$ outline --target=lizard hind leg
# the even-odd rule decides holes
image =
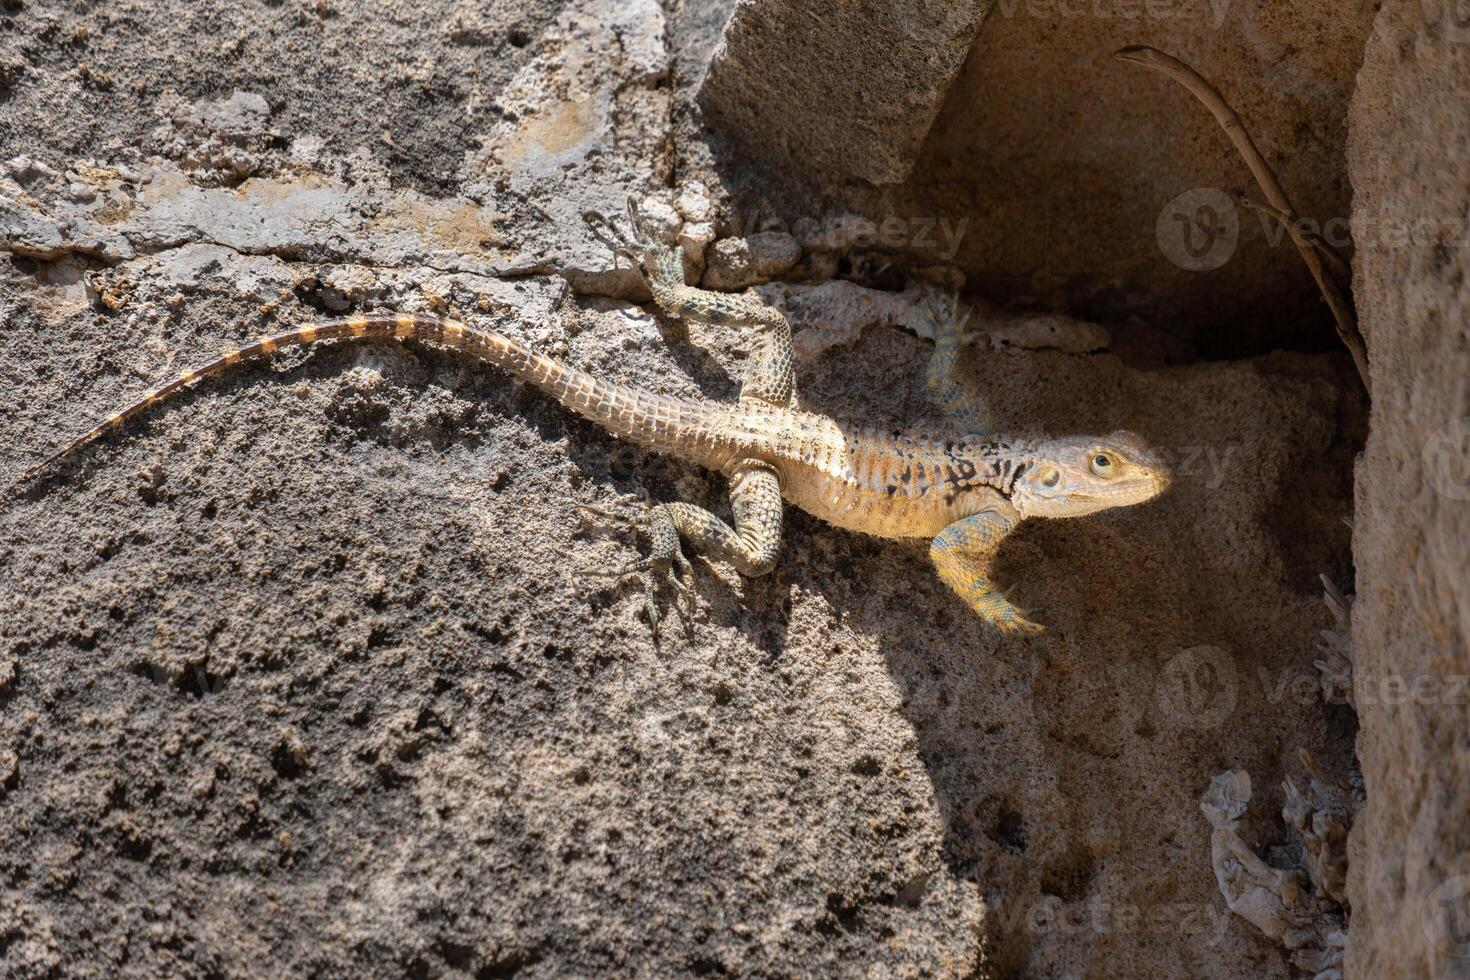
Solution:
[[[581,574],[599,577],[640,576],[644,585],[645,609],[656,639],[661,618],[655,593],[660,580],[668,584],[677,592],[674,607],[688,633],[693,606],[692,569],[680,546],[681,537],[702,555],[729,563],[748,578],[764,575],[773,569],[779,554],[783,522],[783,506],[778,475],[757,460],[734,468],[731,478],[731,503],[736,526],[732,526],[705,509],[689,503],[677,502],[654,505],[631,517],[584,506],[583,511],[647,531],[652,540],[650,557],[618,570],[589,570]]]

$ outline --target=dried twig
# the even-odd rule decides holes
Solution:
[[[1332,254],[1344,266],[1340,256],[1316,245],[1302,233],[1293,208],[1274,173],[1260,153],[1236,112],[1228,105],[1214,87],[1187,64],[1152,47],[1132,46],[1115,51],[1115,57],[1162,73],[1179,83],[1208,108],[1242,156],[1274,210],[1274,214],[1286,227],[1333,314],[1339,336],[1352,356],[1365,388],[1370,386],[1366,349],[1351,303],[1341,286],[1323,267],[1322,254]]]
[[[1304,243],[1320,251],[1325,258],[1329,259],[1334,272],[1348,279],[1352,276],[1350,267],[1346,260],[1334,246],[1319,234],[1303,226],[1302,222],[1295,220],[1283,211],[1268,204],[1248,199],[1243,197],[1239,203],[1246,208],[1259,211],[1273,218],[1298,240],[1298,248]]]

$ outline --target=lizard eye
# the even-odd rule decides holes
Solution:
[[[1039,483],[1043,486],[1049,488],[1053,488],[1057,486],[1060,480],[1060,471],[1055,468],[1049,467],[1039,475]]]
[[[1110,453],[1104,452],[1099,452],[1092,457],[1091,466],[1093,470],[1097,475],[1106,477],[1112,475],[1115,471],[1115,459]]]

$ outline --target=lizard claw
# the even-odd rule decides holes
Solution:
[[[956,291],[947,290],[935,296],[931,296],[925,305],[927,316],[933,328],[935,342],[949,340],[961,347],[976,341],[976,333],[968,328],[968,323],[974,312],[974,307],[962,308]]]
[[[583,217],[594,237],[613,251],[615,269],[619,259],[627,258],[647,282],[659,281],[670,287],[684,285],[681,251],[662,235],[659,227],[640,208],[637,199],[629,196],[623,221],[616,221],[597,211],[584,212]]]
[[[643,582],[644,608],[656,643],[658,639],[662,619],[657,596],[657,588],[660,581],[668,583],[675,591],[673,608],[683,627],[686,637],[693,637],[691,619],[694,612],[695,591],[691,584],[692,566],[682,552],[678,534],[663,506],[652,506],[642,512],[630,515],[607,510],[588,505],[578,505],[581,510],[626,526],[647,529],[654,542],[650,556],[619,569],[582,569],[574,573],[582,577],[619,578],[636,576]]]
[[[630,514],[618,512],[586,504],[576,504],[577,508],[585,513],[622,526],[635,527],[640,527],[647,523],[647,512]]]
[[[1007,635],[1038,636],[1045,632],[1045,627],[1029,618],[1034,610],[1020,608],[1009,601],[1009,596],[1016,590],[1017,584],[998,592],[1001,608],[990,621],[1000,633]]]
[[[665,571],[666,580],[674,589],[676,593],[672,606],[682,625],[686,638],[692,638],[693,634],[691,620],[695,609],[694,604],[695,592],[691,585],[680,578],[672,567]],[[681,552],[676,552],[675,564],[688,574],[689,564]]]
[[[612,251],[615,269],[619,259],[626,258],[636,267],[641,265],[640,250],[633,245],[634,236],[624,234],[611,219],[599,212],[590,210],[583,213],[583,218],[594,238]]]
[[[636,197],[629,195],[626,205],[628,219],[635,233],[636,239],[640,245],[647,246],[658,241],[660,237],[657,228],[645,217],[640,208]]]
[[[1047,631],[1044,626],[1027,618],[1023,612],[1013,607],[1005,617],[991,621],[998,632],[1005,635],[1035,637],[1043,634]]]
[[[598,211],[590,210],[583,213],[583,218],[594,238],[613,251],[615,269],[618,259],[626,258],[637,268],[646,271],[652,266],[651,257],[655,251],[659,240],[655,229],[651,227],[639,209],[636,199],[630,196],[627,201],[626,218],[630,229],[624,230],[612,219]]]

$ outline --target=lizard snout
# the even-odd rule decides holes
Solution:
[[[1171,468],[1165,463],[1160,461],[1147,468],[1149,473],[1155,480],[1158,486],[1158,491],[1161,495],[1170,488],[1174,480],[1174,474]]]

